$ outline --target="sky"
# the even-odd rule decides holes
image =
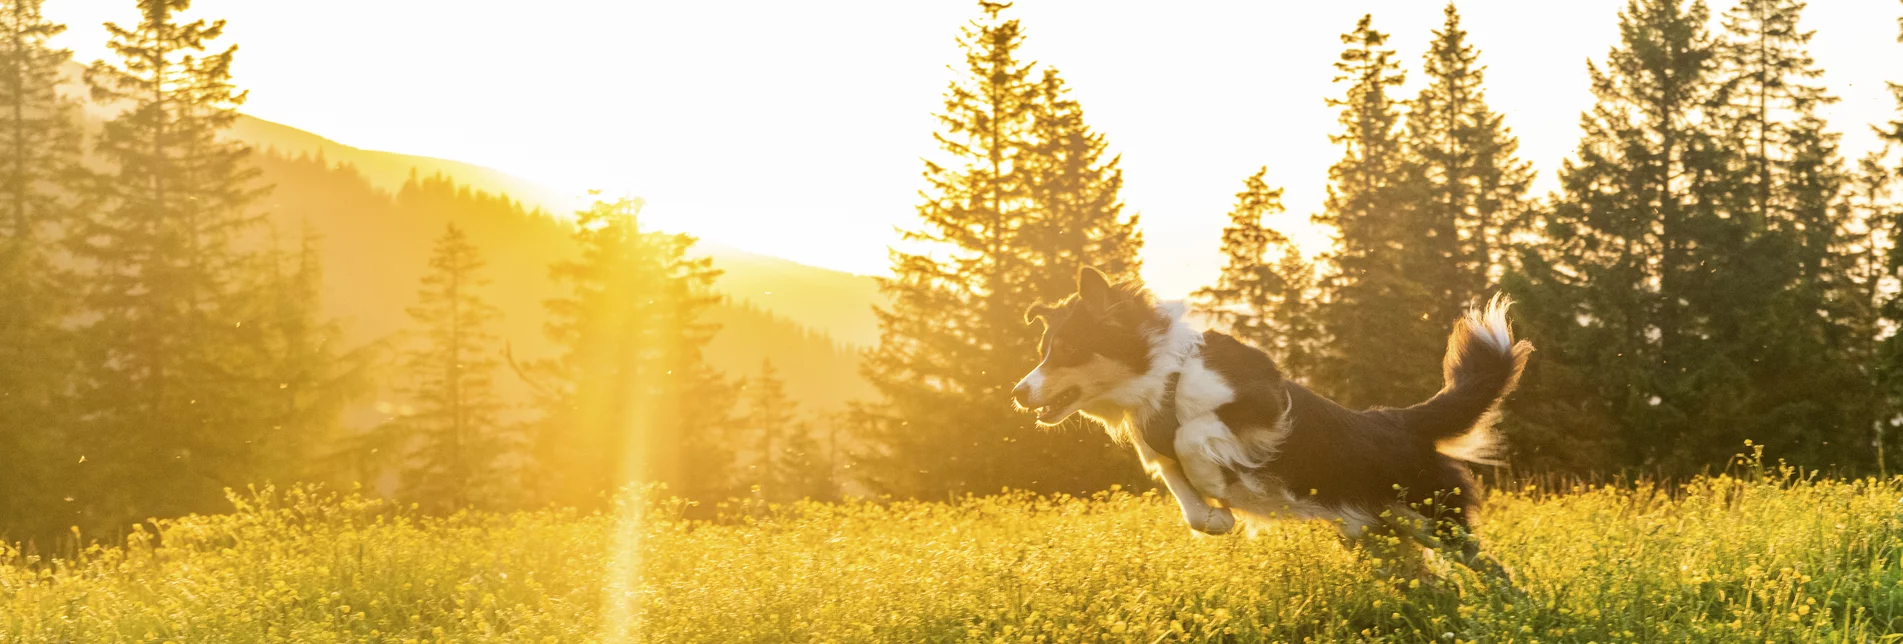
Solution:
[[[228,19],[226,42],[239,44],[235,80],[252,93],[244,111],[358,147],[439,157],[485,165],[579,195],[590,189],[645,199],[650,223],[742,249],[860,274],[887,272],[886,245],[915,223],[922,159],[935,155],[933,115],[961,57],[953,42],[961,25],[979,14],[975,2],[948,0],[843,0],[737,2],[410,0],[197,0],[187,16]],[[1313,247],[1320,238],[1306,223],[1325,195],[1327,168],[1340,154],[1326,139],[1337,127],[1323,99],[1341,92],[1332,82],[1340,35],[1368,12],[1411,70],[1403,97],[1416,92],[1420,57],[1441,18],[1441,3],[1425,0],[1178,2],[1018,0],[1011,10],[1028,33],[1024,57],[1058,68],[1125,168],[1125,202],[1143,218],[1145,278],[1160,295],[1174,298],[1215,279],[1220,231],[1244,178],[1266,165],[1270,184],[1285,187],[1289,213],[1272,222]],[[1463,21],[1486,66],[1488,99],[1522,141],[1522,154],[1541,172],[1541,195],[1577,142],[1579,113],[1591,103],[1585,67],[1615,44],[1618,0],[1462,0]],[[1897,45],[1896,0],[1816,0],[1804,17],[1827,84],[1842,100],[1826,112],[1852,159],[1877,144],[1867,125],[1896,116],[1884,80],[1903,80],[1903,45]],[[48,0],[45,13],[71,28],[55,42],[86,62],[106,56],[104,22],[137,20],[133,0]],[[1716,0],[1714,17],[1732,3]]]

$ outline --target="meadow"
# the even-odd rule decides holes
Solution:
[[[626,495],[613,511],[589,513],[556,510],[426,517],[381,501],[302,489],[237,493],[231,513],[154,522],[131,533],[123,546],[96,546],[50,559],[10,550],[0,556],[0,642],[426,642],[1043,641],[1393,641],[1398,642],[1893,641],[1903,622],[1903,478],[1839,480],[1774,469],[1700,478],[1670,490],[1639,484],[1496,490],[1479,534],[1514,575],[1513,588],[1443,561],[1431,561],[1435,576],[1404,581],[1376,574],[1382,561],[1344,549],[1324,524],[1277,524],[1251,537],[1193,537],[1163,496],[1113,491],[1082,499],[1009,494],[961,501],[730,506],[722,521],[688,519],[689,506],[651,493]]]

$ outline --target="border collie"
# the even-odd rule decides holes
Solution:
[[[1468,521],[1479,500],[1466,462],[1487,463],[1497,448],[1492,426],[1500,401],[1514,389],[1533,346],[1512,339],[1505,313],[1510,303],[1501,296],[1455,323],[1443,365],[1446,387],[1426,401],[1406,408],[1347,409],[1285,378],[1270,356],[1223,333],[1194,331],[1183,321],[1180,307],[1161,307],[1136,280],[1113,285],[1093,267],[1080,271],[1077,292],[1056,303],[1035,305],[1026,314],[1026,324],[1042,321],[1041,363],[1015,386],[1014,401],[1048,428],[1079,412],[1103,425],[1116,441],[1133,443],[1146,469],[1166,485],[1192,529],[1209,534],[1225,534],[1237,525],[1232,509],[1248,519],[1301,518],[1333,520],[1350,540],[1373,528],[1399,529],[1398,518],[1412,521],[1411,535],[1431,546],[1436,539],[1417,530],[1431,520],[1438,534],[1467,536]],[[1477,553],[1469,539],[1462,554]]]

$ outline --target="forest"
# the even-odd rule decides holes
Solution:
[[[121,533],[141,521],[227,511],[229,490],[314,483],[413,504],[423,513],[608,506],[626,484],[655,483],[698,504],[887,498],[936,500],[1009,491],[1080,494],[1148,487],[1130,451],[1082,425],[1045,431],[1009,404],[1011,385],[1037,361],[1025,309],[1070,293],[1080,266],[1141,278],[1145,221],[1123,203],[1124,177],[1111,133],[1094,128],[1059,68],[1021,55],[1030,32],[1008,5],[981,1],[956,37],[960,52],[929,135],[943,153],[920,167],[916,220],[892,247],[889,273],[871,280],[718,249],[644,222],[640,199],[599,197],[572,213],[471,166],[312,144],[246,115],[224,22],[189,14],[189,0],[130,1],[110,29],[112,58],[84,64],[48,42],[65,29],[41,16],[42,0],[0,0],[0,448],[0,540],[19,543]],[[1509,454],[1488,476],[1646,477],[1675,481],[1722,467],[1751,444],[1775,461],[1841,475],[1887,474],[1903,419],[1903,250],[1895,241],[1903,215],[1903,84],[1893,122],[1826,123],[1820,110],[1837,99],[1821,82],[1799,0],[1743,0],[1715,15],[1702,0],[1631,0],[1617,15],[1619,40],[1588,66],[1594,105],[1581,116],[1577,150],[1566,159],[1522,159],[1510,120],[1487,103],[1486,62],[1451,3],[1422,60],[1404,61],[1372,15],[1344,28],[1328,105],[1339,114],[1324,206],[1316,213],[1286,212],[1276,176],[1241,176],[1220,242],[1223,271],[1187,301],[1196,319],[1268,351],[1290,377],[1352,405],[1407,405],[1436,392],[1447,329],[1466,307],[1499,291],[1514,297],[1517,332],[1539,347],[1521,388],[1502,413]],[[1839,150],[1844,128],[1875,128],[1887,147],[1849,160]],[[1304,224],[1329,231],[1326,248],[1302,249],[1290,236]],[[1535,161],[1557,167],[1558,189],[1534,195]]]

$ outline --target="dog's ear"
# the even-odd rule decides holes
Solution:
[[[1078,276],[1078,291],[1080,300],[1090,312],[1100,314],[1110,305],[1112,293],[1110,284],[1106,276],[1100,271],[1092,267],[1086,266],[1080,268]]]
[[[1038,303],[1032,305],[1024,314],[1024,320],[1027,325],[1037,322],[1044,322],[1048,324],[1048,316],[1053,312],[1053,308],[1043,303]]]

